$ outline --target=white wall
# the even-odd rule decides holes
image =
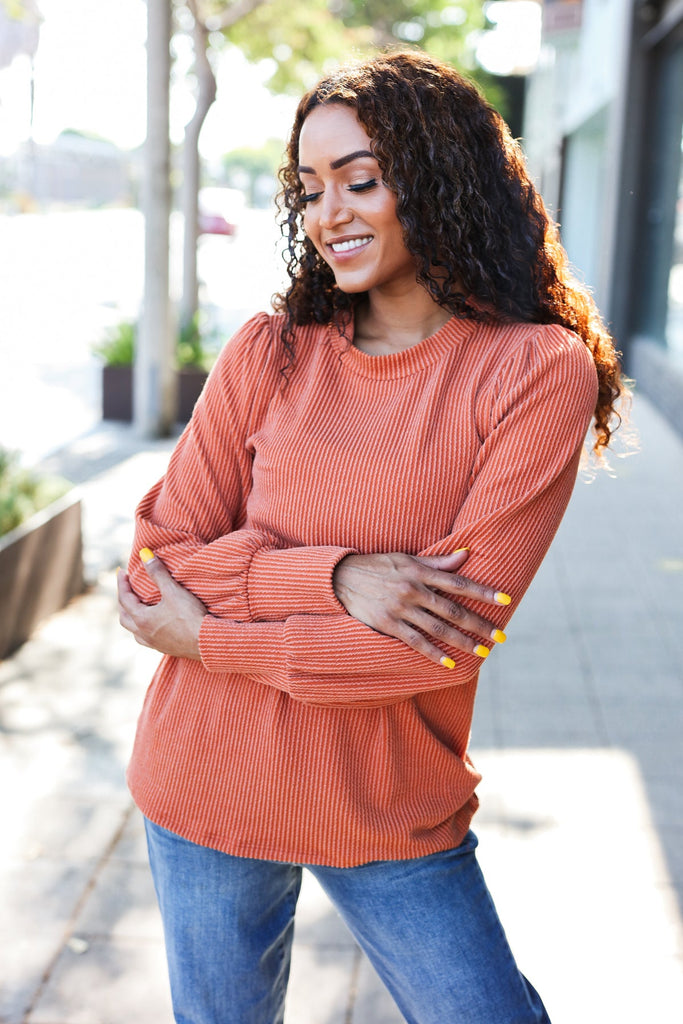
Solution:
[[[626,53],[631,0],[584,0],[582,24],[579,29],[544,35],[538,69],[529,78],[523,132],[529,168],[553,216],[561,215],[562,236],[570,257],[586,282],[593,287],[599,304],[605,291],[613,230],[612,178],[610,169],[617,165],[620,140],[620,113],[619,96]],[[566,140],[563,197],[560,192],[563,139]]]

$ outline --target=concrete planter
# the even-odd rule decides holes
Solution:
[[[207,372],[197,367],[184,367],[178,371],[178,406],[177,421],[181,423],[187,423],[191,417],[194,407],[208,376]]]
[[[39,512],[15,529],[0,538],[0,659],[7,656],[24,642],[43,619],[62,608],[73,597],[84,591],[82,547],[81,503],[74,491]]]
[[[133,368],[129,366],[104,366],[102,377],[102,419],[131,423],[133,415]],[[183,367],[177,374],[178,396],[177,422],[184,424],[188,422],[208,375],[206,371],[195,367]]]
[[[111,366],[105,365],[102,369],[102,419],[126,422],[131,422],[133,413],[133,366]]]

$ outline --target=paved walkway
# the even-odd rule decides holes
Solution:
[[[683,731],[683,552],[680,526],[683,503],[683,445],[643,399],[633,417],[641,435],[641,454],[614,464],[616,476],[579,483],[559,536],[509,631],[510,641],[485,665],[473,737],[474,759],[485,775],[477,824],[482,863],[521,966],[541,990],[555,1024],[679,1024],[683,1017],[683,771],[680,760]],[[0,1022],[15,1024],[171,1024],[160,927],[145,859],[140,823],[122,779],[138,710],[156,658],[119,630],[114,611],[114,567],[126,557],[134,501],[162,470],[171,447],[166,442],[140,449],[125,429],[98,431],[68,452],[71,474],[88,480],[84,487],[90,592],[51,620],[12,658],[0,665],[0,762],[4,783],[0,862]],[[400,1017],[329,904],[309,877],[301,896],[286,1024],[400,1024]]]

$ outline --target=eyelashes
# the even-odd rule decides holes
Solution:
[[[349,191],[356,193],[362,193],[370,190],[376,187],[379,182],[374,178],[367,181],[347,186]],[[323,193],[320,191],[318,192],[302,195],[299,200],[302,205],[305,206],[316,201]]]
[[[377,185],[377,179],[373,178],[365,182],[353,185],[348,186],[349,190],[356,193],[368,191],[373,188]]]

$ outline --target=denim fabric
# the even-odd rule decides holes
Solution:
[[[458,848],[411,860],[375,862],[353,868],[309,866],[373,964],[409,1024],[551,1024],[538,994],[517,968],[475,856],[476,838],[471,831]],[[150,861],[164,926],[175,1019],[179,1024],[282,1024],[296,909],[302,866],[232,856],[193,844],[146,820]]]

